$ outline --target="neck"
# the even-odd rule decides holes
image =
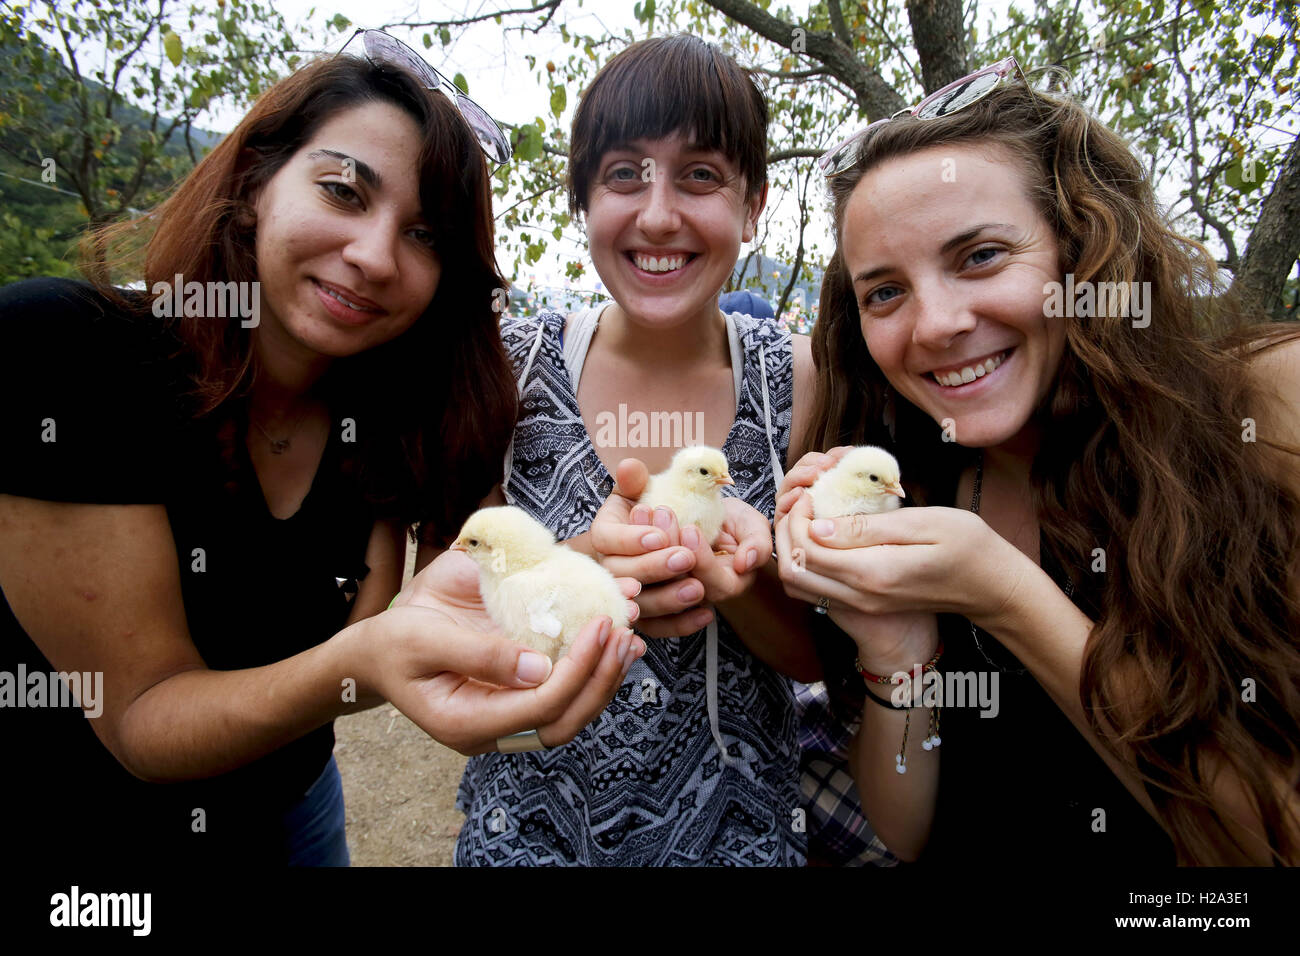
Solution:
[[[984,449],[985,465],[986,471],[995,471],[1013,476],[1027,484],[1032,467],[1040,446],[1042,436],[1041,427],[1031,419],[1016,435],[999,445]]]
[[[250,399],[251,412],[263,423],[292,419],[301,414],[305,406],[313,401],[312,389],[331,364],[331,359],[303,349],[297,343],[275,341],[279,337],[269,330],[267,335],[255,334],[254,347],[259,366]],[[261,333],[267,327],[264,323],[256,332]]]
[[[647,327],[631,319],[616,302],[603,312],[599,328],[603,347],[616,356],[641,365],[647,355],[655,355],[655,366],[679,369],[695,366],[714,365],[719,361],[731,365],[726,322],[720,310],[713,304],[695,317],[670,330]]]

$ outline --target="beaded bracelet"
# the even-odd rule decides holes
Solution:
[[[910,711],[914,705],[899,707],[891,702],[887,703],[875,695],[870,689],[865,689],[865,695],[874,699],[879,704],[892,710],[902,709],[906,710],[904,732],[900,749],[896,757],[896,771],[900,774],[906,773],[906,745],[910,729]],[[907,685],[905,696],[910,699],[914,696],[910,676],[905,675],[897,678],[876,675],[866,670],[862,665],[860,659],[855,659],[855,668],[867,683],[895,685]],[[939,734],[941,707],[937,704],[931,709],[928,735],[922,742],[923,749],[929,751],[937,747],[942,743]],[[922,675],[926,671],[937,671],[936,665],[944,650],[941,639],[933,657],[921,667]]]

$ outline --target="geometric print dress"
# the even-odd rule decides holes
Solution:
[[[552,749],[510,754],[489,753],[469,759],[456,804],[468,816],[456,846],[455,865],[732,866],[802,866],[807,855],[799,783],[797,726],[790,681],[754,656],[721,616],[716,617],[716,706],[709,707],[709,628],[678,639],[645,639],[647,653],[634,663],[610,706],[569,743]],[[564,540],[585,532],[614,485],[584,425],[563,353],[564,315],[549,313],[502,321],[502,337],[520,385],[520,419],[515,431],[504,490],[508,502],[526,510]],[[735,419],[723,448],[735,486],[727,489],[772,519],[775,501],[774,463],[784,462],[789,441],[793,387],[790,334],[771,320],[733,314],[726,317],[732,354],[743,356]],[[711,708],[726,752],[720,750],[710,723]]]

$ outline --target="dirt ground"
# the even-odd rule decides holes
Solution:
[[[348,841],[353,866],[451,866],[457,834],[465,817],[454,806],[457,789],[467,758],[433,740],[393,707],[386,705],[337,720],[335,752],[343,783]],[[406,581],[413,570],[414,546],[407,555]]]

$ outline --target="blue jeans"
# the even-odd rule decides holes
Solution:
[[[299,802],[284,817],[284,830],[288,853],[288,865],[306,867],[350,866],[350,858],[346,840],[344,802],[341,780],[335,759],[332,755],[325,769]]]

